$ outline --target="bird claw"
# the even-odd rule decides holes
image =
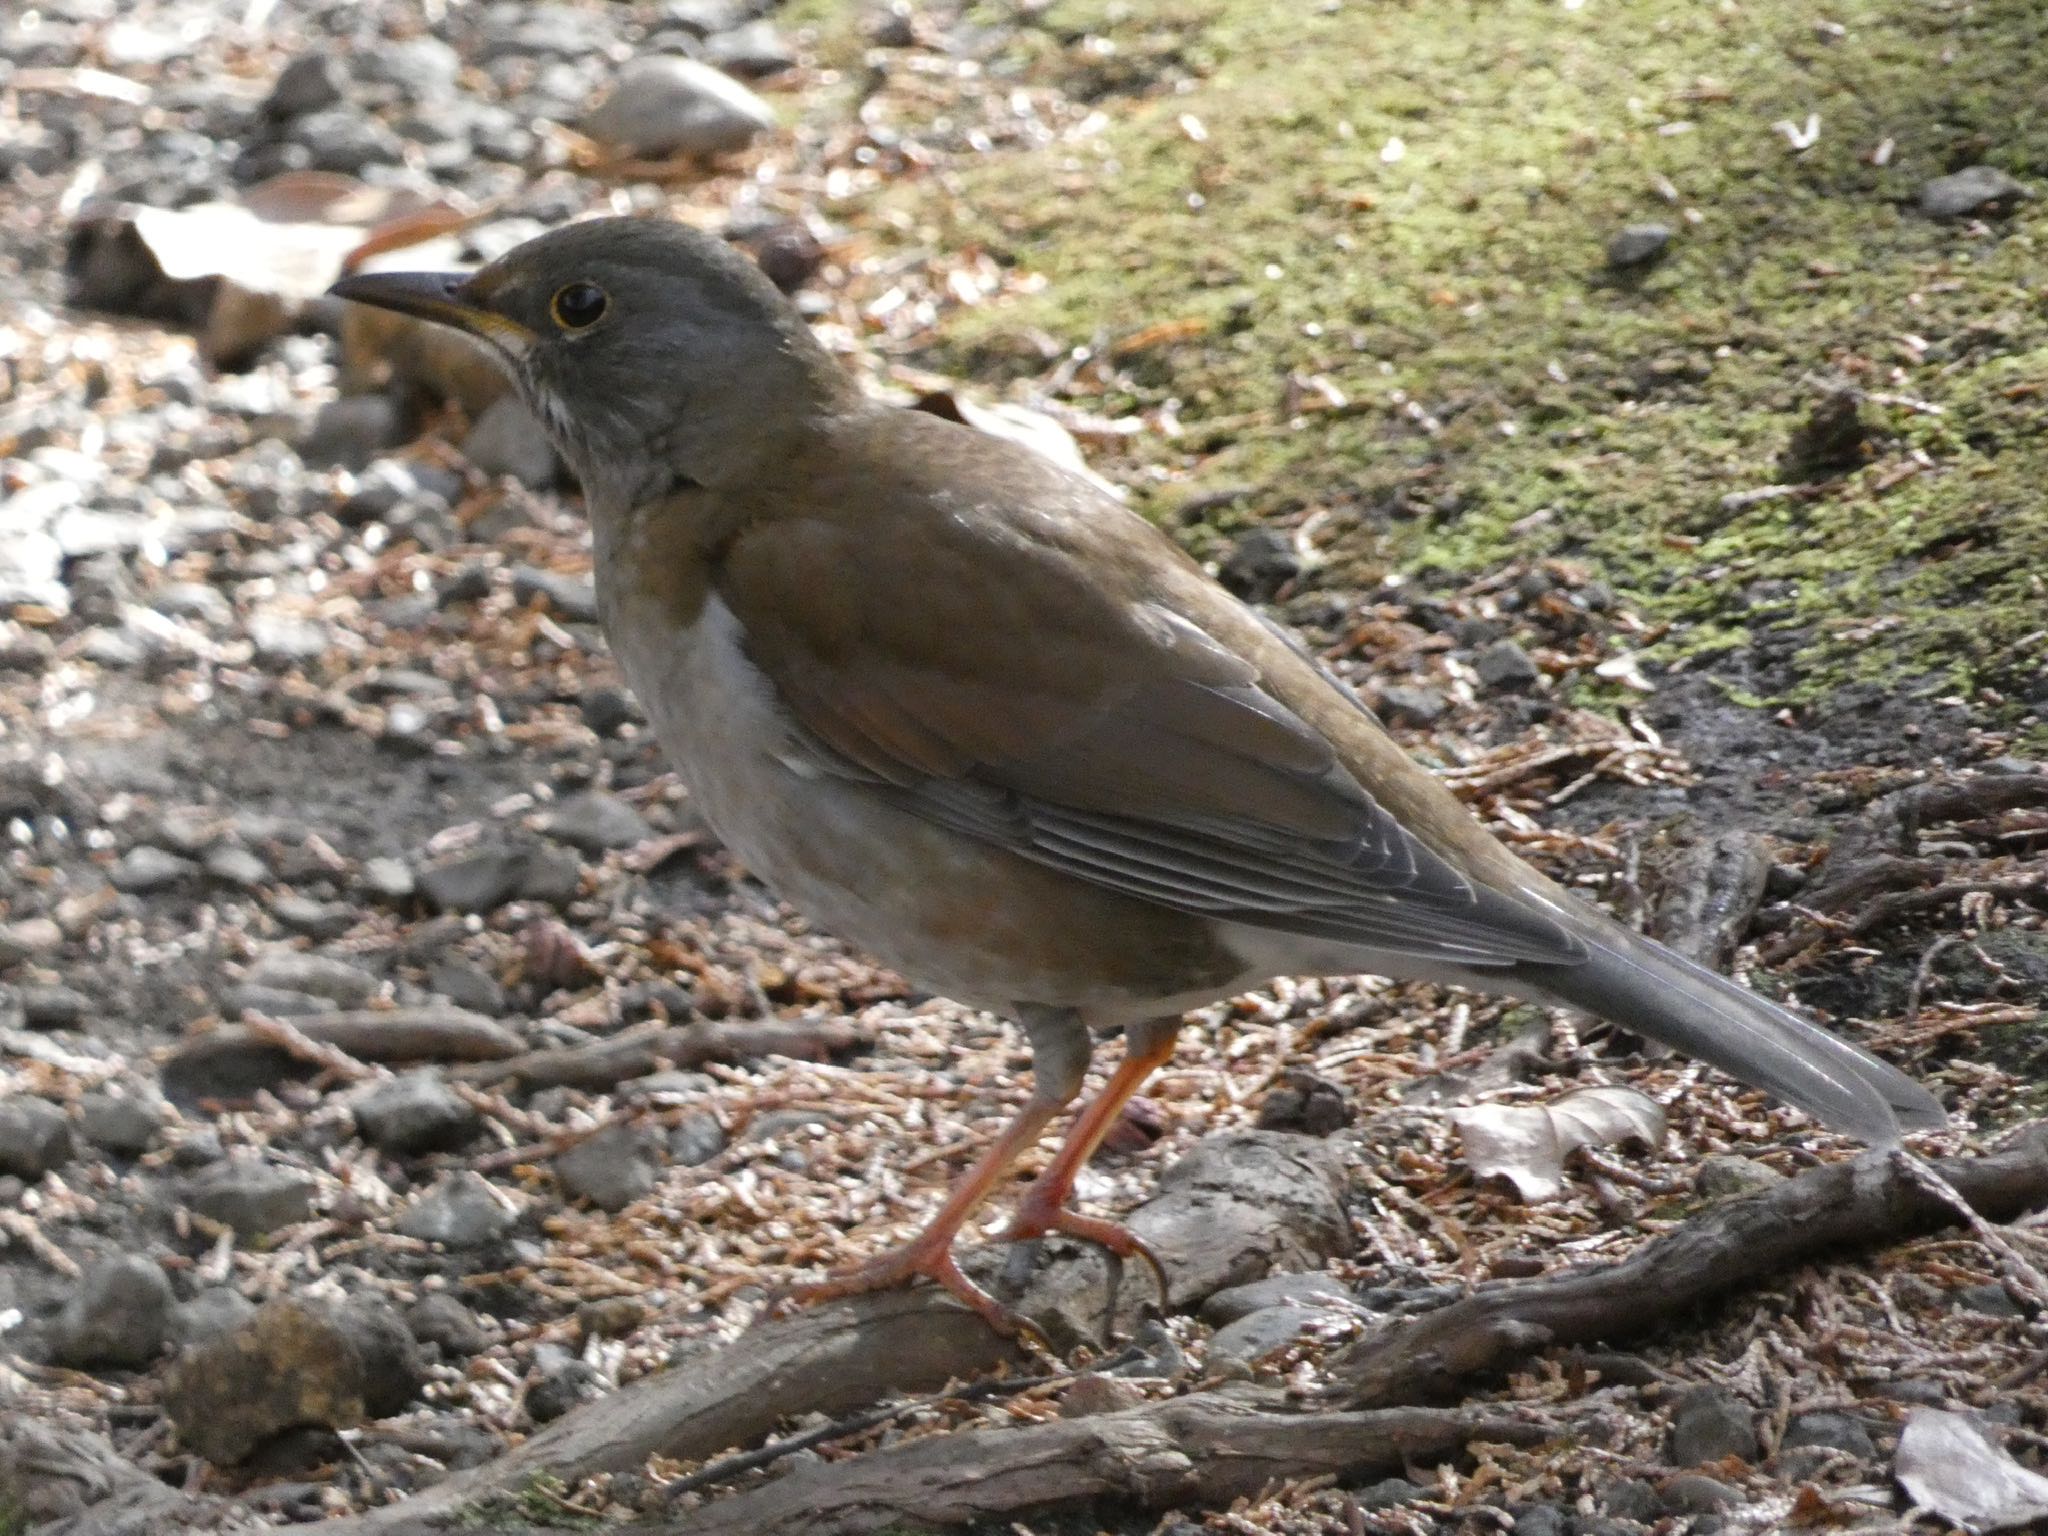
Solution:
[[[1150,1271],[1162,1313],[1169,1297],[1169,1281],[1162,1261],[1146,1242],[1121,1224],[1059,1208],[1036,1210],[1027,1208],[1021,1209],[1002,1240],[1017,1244],[1002,1276],[1007,1289],[1020,1290],[1028,1277],[1043,1237],[1055,1233],[1087,1242],[1103,1250],[1110,1263],[1103,1338],[1111,1339],[1126,1260],[1139,1258]]]
[[[1006,1338],[1021,1339],[1049,1355],[1055,1353],[1044,1330],[1030,1318],[997,1300],[962,1271],[947,1244],[931,1244],[919,1241],[889,1250],[867,1262],[819,1281],[790,1286],[770,1301],[770,1315],[779,1315],[789,1309],[897,1288],[919,1277],[930,1280],[980,1317],[994,1332]]]

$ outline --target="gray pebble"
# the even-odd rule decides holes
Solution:
[[[254,1238],[310,1218],[318,1185],[311,1174],[249,1158],[218,1164],[196,1178],[186,1192],[185,1202],[193,1211],[232,1228],[240,1238]]]
[[[2003,170],[1988,165],[1975,165],[1929,181],[1919,188],[1918,203],[1921,213],[1935,219],[1956,219],[1979,214],[2009,211],[2012,205],[2031,196],[2029,189]]]
[[[490,1338],[472,1312],[448,1292],[434,1292],[422,1298],[406,1310],[405,1319],[408,1328],[420,1343],[438,1347],[445,1355],[465,1358],[489,1348]]]
[[[590,855],[637,846],[652,837],[651,827],[634,807],[620,797],[601,790],[588,790],[564,800],[546,818],[542,826],[546,835]]]
[[[173,1291],[159,1263],[139,1255],[126,1254],[103,1261],[88,1270],[59,1314],[52,1337],[53,1355],[62,1364],[85,1369],[100,1368],[140,1369],[151,1363],[169,1338]]]
[[[673,55],[637,58],[622,70],[610,95],[580,125],[583,133],[628,155],[649,158],[683,155],[705,156],[739,150],[776,125],[773,110],[744,85],[707,64]]]
[[[408,1156],[429,1151],[454,1150],[473,1138],[482,1124],[478,1111],[455,1094],[431,1068],[402,1074],[372,1087],[349,1105],[362,1139],[393,1156]]]
[[[505,1236],[517,1224],[517,1218],[492,1191],[481,1175],[467,1169],[445,1176],[402,1212],[394,1227],[402,1235],[458,1251],[485,1247]]]
[[[509,392],[483,410],[463,441],[463,452],[475,469],[488,476],[509,476],[532,489],[547,489],[559,479],[559,462],[544,427],[522,400]]]
[[[361,1007],[379,991],[380,983],[376,976],[342,959],[297,950],[280,948],[266,951],[249,966],[244,977],[246,985],[299,992],[329,999],[343,1008]]]
[[[158,1102],[133,1095],[116,1096],[103,1090],[84,1095],[79,1102],[79,1128],[87,1141],[101,1150],[123,1156],[138,1156],[150,1149],[162,1135],[167,1116],[165,1108]]]
[[[170,1336],[182,1347],[191,1347],[228,1333],[242,1326],[256,1311],[255,1305],[236,1290],[223,1286],[206,1288],[174,1308],[170,1320]]]
[[[1612,237],[1606,248],[1606,262],[1612,269],[1623,270],[1644,266],[1657,260],[1665,254],[1673,238],[1672,228],[1660,223],[1652,222],[1628,225]]]
[[[169,889],[193,878],[199,873],[199,866],[190,860],[156,847],[143,845],[131,849],[120,857],[108,872],[108,880],[119,890],[129,894],[144,895]]]
[[[1761,1452],[1752,1409],[1724,1389],[1710,1386],[1693,1389],[1681,1398],[1674,1412],[1669,1451],[1671,1465],[1690,1468],[1732,1457],[1745,1462],[1754,1462]]]
[[[18,989],[16,996],[23,1024],[30,1029],[47,1030],[76,1028],[85,1020],[92,1006],[90,999],[75,989],[60,985],[24,985]]]
[[[42,1178],[45,1174],[70,1162],[76,1156],[76,1145],[70,1122],[63,1109],[49,1100],[18,1093],[0,1101],[0,1174],[10,1174],[32,1183]]]
[[[1527,688],[1537,682],[1541,675],[1539,668],[1524,648],[1512,640],[1500,640],[1481,649],[1474,658],[1473,665],[1479,680],[1490,688],[1513,689]]]
[[[651,1191],[658,1177],[648,1134],[638,1126],[621,1124],[607,1127],[562,1153],[555,1161],[556,1173],[568,1198],[585,1199],[608,1213],[621,1210]]]
[[[512,571],[512,587],[515,598],[523,605],[529,605],[537,597],[544,598],[552,610],[561,617],[576,622],[595,623],[598,617],[594,586],[590,579],[519,565]]]

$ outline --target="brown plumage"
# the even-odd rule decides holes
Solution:
[[[1011,1161],[1077,1093],[1095,1028],[1124,1027],[1126,1061],[1022,1200],[1011,1237],[1066,1230],[1138,1254],[1128,1232],[1064,1208],[1073,1176],[1172,1040],[1183,1011],[1283,974],[1384,972],[1580,1006],[1702,1058],[1852,1134],[1880,1143],[1943,1119],[1932,1096],[1892,1067],[1614,923],[1523,865],[1392,741],[1355,697],[1281,631],[1225,592],[1155,529],[1094,486],[1021,448],[948,421],[867,402],[768,282],[719,243],[667,223],[602,219],[543,235],[469,278],[381,275],[346,279],[337,293],[459,325],[496,346],[583,480],[593,522],[601,616],[617,656],[707,818],[751,869],[806,913],[936,991],[1017,1017],[1035,1047],[1034,1099],[917,1241],[814,1291],[831,1295],[928,1274],[1003,1326],[1013,1320],[952,1264],[951,1239]]]

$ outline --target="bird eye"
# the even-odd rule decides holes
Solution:
[[[555,292],[550,306],[552,318],[565,330],[580,330],[595,324],[606,313],[609,301],[604,290],[589,282],[574,282]]]

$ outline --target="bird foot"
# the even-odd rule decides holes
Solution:
[[[962,1272],[947,1241],[936,1242],[921,1238],[883,1253],[865,1263],[815,1282],[794,1286],[781,1293],[772,1304],[773,1312],[902,1287],[919,1278],[929,1279],[982,1318],[991,1329],[1006,1338],[1024,1338],[1051,1354],[1051,1343],[1042,1329],[1028,1317],[1000,1302]]]
[[[1064,1208],[1032,1200],[1028,1192],[1001,1240],[1035,1246],[1035,1240],[1055,1233],[1100,1246],[1113,1261],[1108,1312],[1113,1319],[1125,1261],[1136,1258],[1149,1269],[1162,1312],[1169,1296],[1169,1282],[1163,1263],[1151,1247],[1127,1227],[1105,1219],[1087,1216]],[[1020,1254],[1033,1251],[1028,1248],[1019,1248]]]

